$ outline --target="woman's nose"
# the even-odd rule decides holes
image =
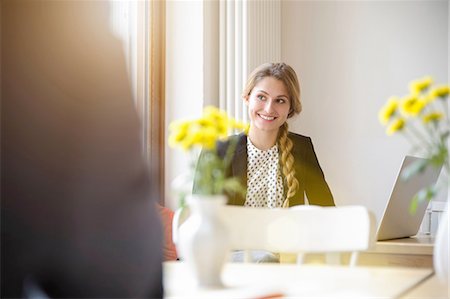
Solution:
[[[273,103],[272,99],[270,99],[266,101],[265,104],[264,108],[265,112],[269,112],[268,113],[272,111],[273,109]]]

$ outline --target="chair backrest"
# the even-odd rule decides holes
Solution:
[[[224,206],[221,210],[221,216],[231,235],[231,250],[265,250],[280,253],[297,253],[297,262],[301,264],[305,253],[322,253],[329,254],[328,262],[337,262],[336,254],[344,252],[352,252],[350,263],[352,265],[356,264],[357,252],[367,250],[374,243],[375,229],[375,220],[372,214],[363,206],[324,207],[310,206],[299,206],[287,209],[252,208],[237,206]]]

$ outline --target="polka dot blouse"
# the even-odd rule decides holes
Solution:
[[[247,175],[247,191],[246,200],[244,206],[251,207],[266,207],[271,208],[282,207],[283,199],[283,186],[281,173],[279,165],[279,157],[278,146],[276,145],[267,150],[261,150],[255,147],[250,140],[250,138],[247,138],[247,150],[248,154]]]

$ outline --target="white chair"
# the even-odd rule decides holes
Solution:
[[[372,214],[363,206],[324,207],[310,206],[299,206],[287,209],[252,208],[236,206],[224,206],[221,211],[221,216],[231,235],[231,250],[243,250],[247,253],[253,250],[265,250],[280,253],[295,253],[297,257],[297,263],[303,263],[305,254],[314,253],[325,253],[327,263],[340,263],[340,253],[351,252],[350,265],[356,265],[358,252],[369,249],[374,242],[375,230],[375,220]],[[179,211],[174,218],[174,242],[176,242],[180,217]],[[249,262],[249,254],[246,254],[244,260]]]

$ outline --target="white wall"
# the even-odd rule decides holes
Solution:
[[[388,97],[394,95],[402,96],[408,92],[407,85],[410,80],[429,74],[434,76],[437,82],[448,83],[448,1],[283,1],[282,6],[282,60],[294,67],[300,77],[304,110],[291,124],[291,130],[311,136],[318,156],[334,195],[337,204],[362,204],[374,211],[379,220],[383,211],[403,156],[409,152],[410,146],[401,136],[385,137],[384,129],[378,122],[377,113]]]
[[[170,122],[176,119],[196,117],[200,115],[203,105],[204,74],[203,63],[204,59],[203,44],[203,12],[204,6],[202,1],[167,1],[166,12],[167,16],[166,21],[166,98],[166,140],[168,133],[168,126]],[[173,195],[170,184],[176,176],[189,169],[189,161],[186,153],[168,147],[166,142],[165,175],[165,194],[166,206],[175,209],[178,205],[177,198]]]

